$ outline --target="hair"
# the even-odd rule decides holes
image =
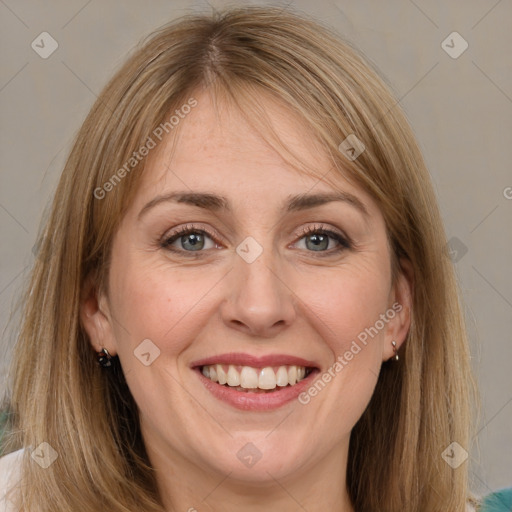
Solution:
[[[404,260],[409,261],[415,275],[410,329],[400,351],[400,364],[384,363],[371,402],[351,432],[346,485],[356,511],[463,512],[469,497],[467,463],[453,470],[440,455],[454,440],[469,451],[473,387],[464,318],[453,266],[445,250],[446,236],[429,174],[410,126],[388,85],[372,63],[330,29],[302,15],[270,7],[245,7],[204,15],[187,15],[155,31],[139,45],[102,91],[77,134],[60,179],[46,223],[40,233],[40,247],[23,300],[22,319],[12,361],[9,400],[11,427],[6,452],[25,446],[19,498],[24,511],[163,511],[154,473],[144,447],[136,405],[127,386],[118,360],[112,372],[102,371],[78,315],[86,279],[90,277],[98,290],[106,290],[113,236],[140,183],[147,159],[130,160],[178,106],[191,102],[196,91],[207,90],[237,106],[257,125],[265,115],[255,95],[273,97],[301,120],[332,160],[331,178],[342,176],[364,188],[378,204],[385,220],[395,280]],[[45,471],[30,462],[30,450],[45,441],[60,455]],[[364,143],[366,149],[353,161],[338,148],[351,133]],[[98,200],[101,188],[111,190]]]

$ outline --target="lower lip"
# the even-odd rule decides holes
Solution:
[[[240,410],[253,411],[264,411],[276,409],[294,400],[311,384],[319,370],[313,370],[308,376],[298,383],[292,386],[283,387],[271,392],[263,393],[257,393],[238,391],[232,388],[214,382],[201,373],[200,368],[196,368],[195,370],[205,387],[218,399]]]

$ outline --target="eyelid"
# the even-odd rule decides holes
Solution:
[[[301,228],[301,230],[294,235],[298,237],[302,237],[309,234],[319,232],[323,232],[328,234],[332,234],[345,239],[348,243],[352,243],[351,238],[342,231],[337,228],[332,227],[328,225],[320,223],[316,223],[312,225],[311,224]]]

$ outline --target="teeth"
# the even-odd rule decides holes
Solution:
[[[288,385],[289,382],[288,377],[288,373],[287,369],[283,366],[280,366],[276,374],[276,382],[277,386],[283,387]]]
[[[245,366],[242,369],[240,373],[240,383],[241,387],[248,389],[253,389],[258,388],[258,375],[257,371],[253,368]]]
[[[217,365],[202,366],[202,372],[204,376],[221,385],[227,385],[240,390],[245,389],[252,389],[271,390],[280,387],[291,386],[304,379],[306,375],[306,367],[296,365],[274,367],[256,368],[245,366],[242,367],[233,365],[225,366],[218,364]]]
[[[288,378],[290,385],[294,385],[296,383],[297,379],[297,367],[295,366],[291,366],[288,370]]]
[[[226,384],[227,383],[227,379],[226,374],[224,370],[221,365],[216,365],[215,367],[217,375],[218,383],[222,385]]]
[[[227,377],[227,384],[232,387],[235,387],[240,385],[240,375],[233,365],[230,365],[228,370]]]
[[[271,367],[267,367],[262,369],[259,376],[259,380],[258,387],[261,389],[274,389],[276,386],[276,376],[273,369]]]

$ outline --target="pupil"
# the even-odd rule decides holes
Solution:
[[[189,243],[190,244],[192,248],[202,248],[201,243],[204,242],[201,238],[202,234],[195,234],[193,233],[186,236],[185,240],[185,244]]]
[[[313,248],[314,251],[321,249],[325,249],[327,248],[328,244],[328,238],[326,235],[320,234],[314,234],[309,237],[309,239],[313,242],[312,246],[307,248]],[[320,247],[320,243],[327,241],[327,246],[325,244],[324,245]]]

